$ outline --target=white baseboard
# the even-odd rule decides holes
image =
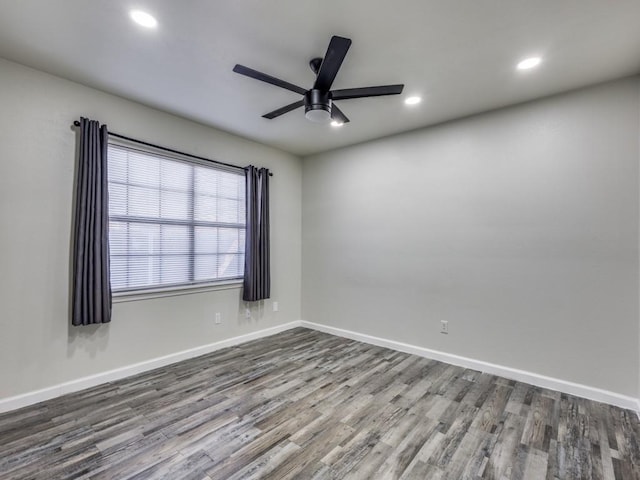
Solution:
[[[119,380],[140,373],[226,348],[250,341],[282,332],[302,325],[300,321],[295,321],[289,323],[265,329],[175,353],[116,369],[81,378],[35,391],[11,397],[0,399],[0,413],[10,411],[57,397],[109,382]]]
[[[362,342],[428,358],[459,366],[476,370],[597,401],[636,411],[640,413],[640,399],[596,388],[534,373],[404,343],[325,325],[304,321],[294,321],[289,323],[265,329],[202,346],[93,375],[16,396],[0,399],[0,413],[10,411],[57,397],[161,367],[250,341],[282,332],[297,327],[303,327]]]
[[[426,348],[373,336],[325,325],[310,322],[302,321],[301,326],[342,337],[431,359],[504,377],[510,379],[561,392],[604,403],[635,411],[640,413],[640,399],[593,387],[517,369]]]

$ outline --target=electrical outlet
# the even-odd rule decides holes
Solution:
[[[441,320],[441,328],[440,333],[445,334],[449,334],[448,321],[445,320]]]
[[[248,308],[246,308],[245,311],[245,318],[247,319],[251,319],[251,310]]]
[[[215,323],[217,324],[221,324],[222,320],[220,311],[215,314]]]
[[[272,302],[273,312],[278,312],[279,310],[279,306],[277,301]]]

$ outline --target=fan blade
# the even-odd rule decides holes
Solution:
[[[304,99],[299,101],[295,102],[263,115],[263,118],[272,119],[289,112],[304,105]]]
[[[333,100],[341,100],[366,97],[380,96],[401,94],[405,85],[399,84],[397,85],[392,85],[356,88],[337,90],[331,91],[331,96]]]
[[[343,112],[339,109],[335,103],[332,103],[331,110],[331,115],[333,120],[343,123],[347,123],[350,121]]]
[[[318,72],[314,88],[324,92],[329,91],[351,44],[351,39],[335,36],[333,36]]]
[[[235,72],[282,88],[304,95],[307,91],[302,88],[285,81],[247,67],[242,65],[236,64],[233,70]]]

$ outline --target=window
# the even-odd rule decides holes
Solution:
[[[173,286],[190,285],[242,278],[244,266],[245,220],[245,178],[243,173],[221,167],[137,149],[119,144],[108,144],[109,220],[111,284],[114,292]]]

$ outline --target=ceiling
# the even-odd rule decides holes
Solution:
[[[0,56],[71,80],[109,92],[300,155],[328,150],[640,72],[640,0],[349,0],[232,0],[226,1],[124,0],[97,1],[77,0],[0,0]],[[404,95],[340,101],[339,106],[352,121],[339,128],[311,123],[305,119],[303,108],[269,121],[260,115],[300,99],[297,94],[231,72],[237,62],[309,89],[315,79],[307,61],[324,54],[332,34],[348,37],[354,41],[332,88],[337,89],[384,84],[405,83]],[[132,23],[127,12],[135,7],[153,14],[159,22],[157,29],[144,29]],[[543,56],[541,67],[524,72],[514,69],[518,60],[533,55]],[[423,102],[410,108],[402,100],[408,95],[422,95]]]

